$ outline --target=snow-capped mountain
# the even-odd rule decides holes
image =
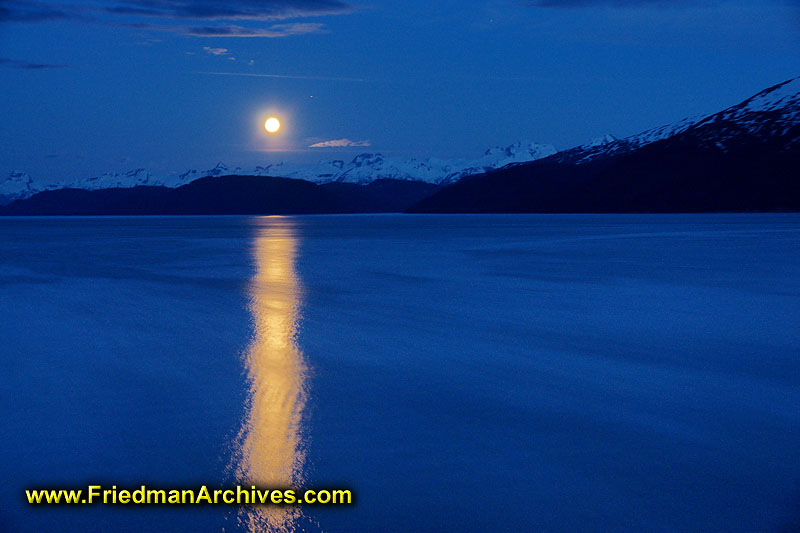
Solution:
[[[800,77],[763,90],[740,103],[710,115],[651,130],[623,139],[606,136],[587,144],[538,161],[505,167],[501,170],[463,180],[435,192],[411,208],[410,212],[431,213],[529,212],[622,213],[756,212],[800,211]]]
[[[555,157],[559,162],[581,164],[597,159],[635,150],[648,144],[671,137],[686,130],[704,118],[702,117],[685,118],[679,122],[654,128],[632,136],[620,139],[611,134],[607,134],[591,140],[585,144],[558,153]]]
[[[735,146],[743,139],[762,139],[785,143],[785,149],[790,150],[800,145],[800,77],[798,77],[764,90],[741,103],[709,116],[699,121],[685,131],[697,139],[699,143],[705,146],[715,146],[725,152]]]
[[[144,169],[141,168],[122,173],[108,172],[98,176],[88,178],[82,181],[81,186],[75,188],[96,189],[120,187],[128,187],[142,185],[155,185],[159,184],[154,176],[149,172]]]
[[[339,182],[365,184],[378,179],[418,180],[438,184],[448,184],[468,175],[481,173],[511,164],[536,160],[555,154],[556,150],[552,145],[518,142],[505,148],[495,147],[486,150],[482,156],[475,160],[450,160],[434,158],[418,159],[388,158],[379,153],[366,153],[358,155],[348,162],[341,160],[325,161],[313,166],[284,163],[257,167],[252,174],[264,176],[268,175],[304,179],[320,183],[331,182]]]
[[[218,162],[214,168],[203,171],[195,169],[190,169],[178,175],[169,175],[159,180],[161,185],[171,187],[177,187],[188,183],[202,177],[217,176],[236,174],[244,173],[241,167],[230,168],[222,162]]]
[[[4,180],[0,181],[0,206],[18,199],[28,197],[38,192],[61,188],[61,184],[48,184],[46,185],[38,184],[28,173],[12,171]]]
[[[766,89],[746,100],[715,114],[687,118],[675,123],[651,129],[629,137],[620,139],[608,134],[577,147],[560,152],[553,158],[559,162],[579,164],[610,156],[633,151],[649,144],[674,137],[684,133],[694,135],[703,145],[712,145],[724,150],[726,144],[743,135],[774,139],[789,134],[789,130],[800,123],[800,76]],[[797,146],[800,140],[795,139],[790,146]]]
[[[31,177],[27,173],[19,172],[11,172],[7,178],[4,181],[0,182],[0,196],[17,197],[27,196],[36,192],[38,192]]]
[[[365,153],[357,155],[351,160],[328,160],[313,164],[300,164],[284,162],[259,166],[251,170],[228,166],[221,162],[211,169],[204,170],[190,169],[181,173],[162,176],[154,175],[144,169],[137,169],[122,173],[111,172],[96,176],[53,184],[41,185],[26,174],[14,172],[4,181],[0,182],[0,203],[7,203],[19,198],[24,198],[41,191],[62,188],[74,188],[91,190],[121,187],[131,187],[143,185],[177,187],[203,177],[237,174],[294,178],[320,183],[337,182],[364,184],[380,179],[418,180],[438,184],[448,184],[468,175],[481,173],[511,164],[535,160],[555,154],[556,150],[552,145],[518,142],[504,148],[494,147],[486,150],[482,156],[473,160],[427,158],[423,159],[407,159],[387,157],[379,153]]]
[[[584,145],[587,148],[592,148],[605,146],[615,142],[619,140],[617,137],[609,133],[603,135],[590,140],[589,142]]]

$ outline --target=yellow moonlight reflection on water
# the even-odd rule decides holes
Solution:
[[[258,220],[259,226],[254,245],[255,275],[250,284],[250,310],[253,316],[254,335],[245,358],[249,387],[249,399],[243,424],[235,443],[236,479],[246,488],[252,484],[261,487],[300,487],[304,479],[304,419],[306,400],[306,364],[296,339],[301,307],[301,285],[295,266],[298,244],[298,234],[292,222],[286,219],[267,218]],[[257,505],[239,508],[239,523],[250,533],[294,533],[303,515],[300,506],[278,505]]]
[[[270,133],[274,133],[279,130],[281,125],[279,120],[274,117],[269,117],[265,123],[265,127],[266,131]]]

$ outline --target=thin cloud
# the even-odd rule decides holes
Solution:
[[[0,5],[0,22],[8,22],[35,23],[48,21],[81,18],[83,17],[83,8],[76,6],[57,6],[49,5],[44,2],[32,0],[5,0],[3,5]]]
[[[327,31],[322,23],[289,23],[287,24],[275,24],[267,28],[256,28],[244,27],[236,25],[220,26],[203,26],[175,27],[167,28],[156,26],[150,26],[149,29],[169,29],[186,35],[204,37],[236,37],[259,38],[276,38],[314,33],[324,33]]]
[[[324,25],[320,23],[274,23],[266,27],[255,25],[243,26],[238,23],[242,21],[252,23],[345,14],[356,10],[354,6],[341,0],[116,0],[102,2],[98,0],[86,0],[81,3],[54,3],[41,0],[4,0],[0,10],[0,23],[36,23],[57,20],[73,19],[91,23],[177,33],[185,35],[205,37],[251,37],[274,38],[325,32]]]
[[[306,80],[331,81],[359,82],[362,83],[369,81],[362,78],[340,77],[315,76],[293,75],[254,73],[220,72],[199,71],[195,74],[226,76],[252,77],[263,78],[289,79]]]
[[[703,2],[690,2],[687,0],[529,0],[525,3],[531,7],[556,8],[575,8],[598,7],[612,7],[623,8],[628,7],[661,6],[671,7],[682,6],[695,6],[699,3],[718,3],[724,0],[710,0]]]
[[[70,65],[52,64],[40,63],[23,61],[4,58],[0,58],[0,66],[8,68],[27,70],[42,70],[57,69],[70,68]]]
[[[163,39],[153,38],[148,38],[148,39],[134,43],[135,45],[140,46],[150,46],[163,42]]]
[[[309,148],[325,148],[334,147],[338,148],[345,147],[366,147],[371,146],[371,142],[367,140],[359,141],[353,141],[347,138],[338,139],[325,141],[316,143],[309,146]]]
[[[150,0],[118,0],[109,7],[103,8],[105,12],[122,15],[171,19],[204,20],[273,20],[347,13],[354,8],[341,0],[161,0],[157,2]]]
[[[226,55],[228,53],[228,49],[224,48],[217,48],[206,46],[204,46],[203,49],[205,52],[211,55],[218,56]]]

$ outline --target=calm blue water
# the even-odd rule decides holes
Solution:
[[[275,529],[313,531],[776,531],[800,528],[800,215],[539,216],[386,216],[0,219],[0,346],[3,436],[0,440],[0,530],[30,531],[235,531],[256,523],[228,508],[31,507],[23,502],[23,489],[35,486],[232,484],[237,479],[301,479],[311,487],[351,487],[358,502],[352,507],[302,509],[302,516],[280,517]]]

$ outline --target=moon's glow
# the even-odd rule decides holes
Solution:
[[[270,133],[274,133],[278,131],[281,125],[279,120],[274,117],[269,117],[265,123],[265,127],[266,131]]]

